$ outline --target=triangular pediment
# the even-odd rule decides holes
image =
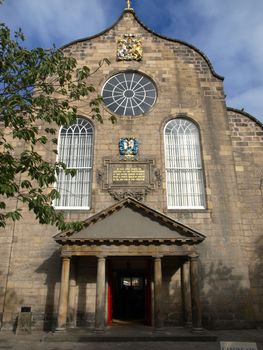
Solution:
[[[131,198],[127,198],[89,218],[85,221],[83,229],[79,231],[71,231],[63,232],[55,236],[55,240],[60,243],[72,242],[103,241],[115,242],[116,241],[161,241],[174,243],[177,242],[183,242],[191,244],[197,244],[204,240],[205,236],[194,230],[149,207]]]

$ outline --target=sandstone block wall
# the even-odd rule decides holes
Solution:
[[[121,137],[137,137],[140,142],[139,157],[153,159],[162,176],[161,185],[147,195],[144,203],[208,236],[199,248],[203,313],[205,325],[211,327],[238,327],[251,326],[262,320],[262,289],[263,285],[262,266],[262,186],[260,182],[262,178],[262,127],[243,114],[226,109],[222,79],[214,73],[209,62],[200,52],[189,45],[157,36],[139,24],[132,13],[126,11],[120,21],[110,29],[99,36],[67,45],[64,49],[67,54],[76,57],[80,65],[87,65],[94,71],[105,56],[112,62],[109,66],[104,65],[91,79],[99,94],[106,80],[117,72],[131,70],[145,73],[155,82],[158,94],[157,102],[146,115],[135,117],[118,117],[115,126],[108,119],[109,113],[105,107],[103,111],[104,124],[91,120],[94,127],[94,159],[91,206],[90,211],[77,211],[69,210],[65,212],[68,220],[85,219],[113,204],[115,200],[96,182],[96,171],[102,169],[104,158],[118,159],[118,142]],[[33,216],[24,209],[24,219],[2,231],[0,236],[2,257],[0,263],[1,292],[0,296],[4,325],[13,325],[22,305],[31,305],[36,327],[55,318],[57,309],[60,274],[59,248],[52,238],[57,233],[56,228],[37,225]],[[163,132],[165,125],[169,120],[178,116],[189,118],[199,126],[205,180],[206,206],[204,210],[167,210]],[[79,267],[81,272],[78,293],[88,292],[92,299],[84,305],[80,303],[78,309],[79,320],[92,322],[94,311],[95,281],[95,262],[86,267],[84,258]],[[143,49],[143,61],[116,61],[117,40],[126,33],[138,34],[142,37]],[[165,316],[168,323],[180,318],[179,295],[175,288],[175,300],[164,307],[172,311]],[[89,119],[88,101],[80,101],[80,115]],[[169,267],[166,263],[165,284],[169,283]],[[52,153],[41,148],[48,160],[53,158]]]
[[[244,259],[249,268],[249,273],[252,302],[255,319],[262,324],[263,304],[263,274],[262,270],[263,264],[262,260],[263,252],[263,193],[262,189],[263,169],[263,130],[262,125],[247,114],[230,108],[228,112],[231,131],[238,190],[240,198],[241,219],[243,231],[243,240],[242,249],[244,253]]]

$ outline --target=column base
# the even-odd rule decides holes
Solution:
[[[203,334],[204,333],[204,329],[202,328],[192,328],[192,333],[199,334]]]
[[[154,328],[153,331],[153,333],[162,334],[164,333],[164,329],[162,328]]]
[[[76,325],[68,325],[67,329],[68,328],[72,329],[76,328]]]
[[[96,334],[103,334],[105,331],[105,329],[101,329],[97,328],[96,330],[96,328],[92,331]]]
[[[186,322],[185,325],[186,328],[192,328],[192,322]]]
[[[55,332],[59,332],[67,330],[66,329],[66,327],[56,327],[55,330]]]
[[[2,325],[0,331],[11,331],[11,333],[14,329],[14,326],[12,325]]]

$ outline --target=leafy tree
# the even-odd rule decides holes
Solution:
[[[52,201],[58,197],[59,193],[53,186],[60,168],[74,176],[74,171],[67,170],[65,164],[46,160],[38,150],[42,147],[50,148],[50,144],[56,145],[57,141],[56,137],[58,128],[63,125],[69,125],[76,119],[80,102],[84,100],[90,107],[90,117],[103,121],[100,111],[101,97],[96,95],[95,87],[89,83],[89,78],[93,74],[87,66],[79,68],[75,58],[66,55],[63,51],[55,48],[46,50],[41,48],[28,49],[23,46],[24,36],[20,29],[12,35],[9,28],[4,24],[0,24],[0,163],[0,226],[4,227],[10,218],[14,221],[20,219],[22,215],[21,209],[10,208],[10,199],[14,199],[17,203],[22,202],[29,210],[33,211],[39,223],[56,225],[60,229],[81,227],[81,223],[66,223],[62,213],[55,210],[52,206]],[[103,63],[110,63],[106,59],[98,64],[98,70]]]

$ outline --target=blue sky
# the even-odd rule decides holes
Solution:
[[[189,42],[197,47],[205,53],[211,61],[217,73],[225,77],[224,87],[227,98],[227,105],[236,108],[242,108],[263,122],[263,0],[133,0],[133,6],[138,16],[147,26],[163,35]],[[21,27],[27,38],[27,47],[39,46],[50,47],[54,44],[58,47],[73,40],[95,34],[109,26],[116,21],[125,6],[125,0],[6,0],[0,8],[0,21],[7,23],[13,30]]]

